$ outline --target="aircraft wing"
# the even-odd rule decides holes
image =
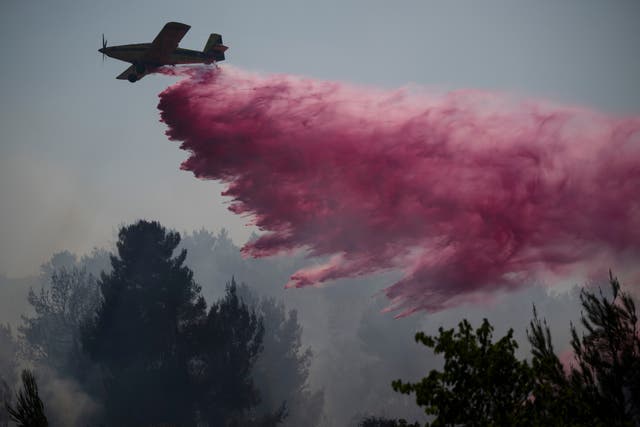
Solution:
[[[131,75],[135,75],[136,77],[134,81],[140,80],[142,78],[147,74],[149,74],[147,72],[143,73],[137,73],[135,65],[131,65],[131,66],[126,69],[126,70],[116,77],[116,79],[125,80],[129,80],[129,76]]]
[[[152,62],[159,64],[165,64],[178,45],[181,40],[189,30],[191,26],[176,22],[168,22],[155,38],[145,55],[145,61]]]

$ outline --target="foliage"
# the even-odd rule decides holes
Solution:
[[[41,271],[41,277],[44,282],[46,282],[58,271],[64,269],[69,270],[77,266],[77,256],[66,249],[53,254],[48,261],[41,265],[40,269]]]
[[[203,286],[203,294],[208,301],[213,301],[223,297],[224,287],[219,285],[227,282],[231,276],[240,274],[247,275],[247,261],[240,256],[240,252],[228,235],[227,231],[223,229],[216,235],[206,230],[202,229],[183,236],[179,247],[187,250],[187,257],[185,262],[194,272],[194,280]]]
[[[581,319],[585,332],[581,337],[571,324],[572,340],[575,362],[570,366],[563,365],[552,345],[550,329],[545,321],[541,321],[534,306],[533,319],[527,332],[532,354],[531,367],[527,362],[516,359],[514,353],[517,346],[510,329],[507,335],[495,343],[491,341],[493,328],[486,319],[474,333],[466,319],[460,323],[457,332],[440,328],[438,337],[417,333],[415,339],[445,358],[443,371],[433,370],[418,383],[404,383],[399,380],[392,382],[393,389],[405,394],[416,393],[416,403],[424,408],[427,414],[435,415],[432,426],[455,424],[474,425],[625,426],[640,425],[640,338],[638,330],[638,319],[632,297],[621,290],[618,280],[610,274],[612,296],[609,300],[602,292],[596,294],[586,289],[582,290],[580,299],[584,311]]]
[[[198,248],[201,253],[207,252],[228,267],[225,254],[241,259],[225,231],[215,237],[203,231],[194,234],[187,243],[180,246],[180,236],[155,222],[140,221],[120,230],[116,254],[110,257],[111,266],[105,266],[106,251],[94,250],[91,255],[80,258],[67,251],[56,253],[42,268],[42,288],[29,293],[28,300],[34,313],[24,317],[20,330],[32,361],[50,368],[54,377],[69,380],[103,408],[103,419],[93,418],[89,421],[111,425],[207,425],[276,426],[286,421],[291,425],[316,425],[321,418],[323,393],[308,391],[308,380],[311,351],[301,345],[301,328],[295,311],[286,312],[284,304],[272,298],[245,302],[234,280],[228,284],[222,297],[208,310],[192,272],[186,267],[187,252],[179,248]],[[89,271],[103,272],[98,280]],[[270,330],[265,334],[265,321]]]
[[[7,427],[9,422],[9,414],[7,410],[7,407],[10,401],[11,397],[11,391],[9,386],[4,379],[0,378],[0,400],[3,404],[0,405],[0,427]]]
[[[105,421],[111,425],[196,425],[223,426],[241,420],[250,420],[246,414],[259,403],[259,396],[251,375],[254,364],[261,350],[264,331],[261,318],[237,296],[235,280],[229,283],[224,296],[207,310],[205,301],[190,269],[185,266],[186,250],[176,251],[181,240],[178,233],[168,231],[157,222],[140,221],[120,230],[117,246],[118,254],[111,257],[111,272],[102,274],[99,283],[102,297],[94,317],[84,328],[82,342],[84,349],[101,368],[104,376],[104,393]],[[272,413],[270,420],[277,421],[278,413]],[[267,422],[265,417],[251,421]]]
[[[408,424],[404,419],[398,420],[384,418],[382,417],[369,416],[364,418],[358,423],[358,427],[419,427],[419,423]]]
[[[259,394],[253,382],[251,374],[253,366],[262,348],[264,329],[261,318],[237,296],[237,283],[233,280],[227,284],[225,297],[211,306],[204,324],[197,332],[196,339],[198,351],[192,363],[196,384],[198,409],[203,420],[211,426],[225,425],[229,420],[239,417],[242,413],[258,404]]]
[[[0,324],[0,380],[3,380],[12,385],[15,380],[17,365],[17,357],[19,349],[18,343],[13,335],[11,326],[8,324]]]
[[[536,397],[529,401],[529,414],[531,422],[535,425],[577,426],[588,425],[603,425],[595,420],[599,419],[593,416],[589,402],[584,400],[581,392],[582,384],[573,382],[565,373],[564,366],[555,352],[551,339],[551,333],[546,321],[540,321],[534,305],[533,312],[534,317],[527,332],[528,339],[531,345],[532,361],[532,366],[534,374],[534,382],[531,395]]]
[[[4,325],[0,324],[0,426],[5,427],[9,420],[9,415],[3,402],[8,402],[11,398],[11,385],[13,385],[16,379],[17,364],[18,344],[14,338],[10,325]]]
[[[102,272],[109,272],[111,267],[110,262],[110,252],[103,248],[93,248],[89,254],[82,255],[80,259],[74,254],[66,250],[54,253],[47,262],[41,265],[40,270],[41,272],[40,277],[43,284],[47,284],[50,280],[53,274],[63,270],[68,270],[76,269],[83,270],[95,277],[99,277]]]
[[[482,325],[474,332],[470,324],[464,319],[458,326],[458,331],[440,329],[437,337],[428,336],[423,333],[417,333],[415,339],[433,350],[437,354],[443,354],[445,361],[443,372],[433,370],[418,383],[404,383],[399,380],[392,382],[394,390],[406,394],[415,393],[418,406],[424,406],[427,414],[436,416],[432,425],[437,426],[453,424],[478,425],[513,425],[522,423],[525,404],[530,395],[532,376],[528,363],[519,361],[514,354],[518,346],[513,337],[513,331],[509,330],[506,336],[493,343],[492,338],[493,328],[485,318]]]
[[[35,314],[31,317],[23,316],[23,324],[19,329],[26,341],[32,358],[54,369],[60,374],[81,377],[86,370],[87,362],[81,347],[81,330],[83,326],[93,315],[100,301],[99,290],[94,276],[76,267],[62,267],[58,268],[48,267],[51,272],[49,285],[42,287],[39,293],[29,290],[28,301]]]
[[[578,361],[578,367],[572,370],[572,377],[580,378],[589,397],[597,411],[602,414],[609,414],[608,423],[616,423],[632,419],[640,425],[640,337],[638,329],[638,319],[633,299],[629,294],[620,291],[620,282],[610,272],[610,281],[613,296],[610,302],[600,292],[600,297],[588,292],[583,292],[580,297],[585,312],[580,320],[588,333],[580,338],[572,325],[572,347]]]
[[[275,427],[283,423],[288,416],[288,412],[286,404],[284,403],[274,411],[266,414],[259,415],[251,414],[246,414],[228,421],[226,425],[230,427]]]
[[[17,393],[17,402],[15,407],[10,406],[7,402],[5,405],[12,421],[16,422],[19,427],[48,427],[48,422],[44,412],[44,406],[39,396],[37,385],[34,375],[28,370],[22,370],[22,378],[23,388]]]
[[[180,240],[179,233],[168,232],[157,222],[140,221],[120,230],[117,245],[118,255],[111,258],[112,271],[101,275],[99,282],[102,298],[95,315],[83,331],[82,345],[92,359],[100,365],[105,378],[104,403],[107,420],[112,425],[144,425],[165,423],[180,424],[193,424],[195,415],[192,406],[195,396],[191,387],[189,362],[193,355],[194,329],[205,320],[205,303],[189,269],[183,266],[185,250],[174,257],[173,253]]]
[[[575,327],[571,326],[574,363],[565,370],[553,350],[548,324],[541,324],[534,307],[534,317],[528,335],[532,345],[533,363],[536,374],[535,401],[533,415],[541,422],[557,424],[571,422],[575,425],[640,425],[640,339],[638,331],[638,319],[632,297],[621,290],[620,282],[610,272],[611,301],[601,291],[597,294],[583,289],[580,298],[583,309],[581,320],[585,333],[580,337]]]
[[[320,423],[324,400],[323,391],[312,392],[309,388],[309,371],[313,354],[311,349],[302,345],[302,328],[299,322],[296,310],[286,311],[283,303],[271,297],[258,298],[246,284],[237,288],[249,305],[253,306],[263,319],[265,330],[263,342],[263,350],[256,361],[253,371],[253,377],[262,397],[258,410],[269,413],[277,413],[285,401],[288,413],[285,425],[314,427]]]

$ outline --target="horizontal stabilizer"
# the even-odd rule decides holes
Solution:
[[[216,33],[210,35],[204,48],[203,53],[207,56],[211,57],[214,61],[220,61],[225,60],[225,55],[224,53],[228,48],[222,44],[222,38],[220,34],[214,34]]]

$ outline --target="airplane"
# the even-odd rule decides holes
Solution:
[[[104,55],[133,64],[116,78],[134,83],[163,65],[191,64],[201,63],[208,64],[225,60],[225,51],[229,48],[223,45],[221,35],[215,33],[210,35],[202,52],[188,49],[178,48],[179,42],[190,29],[189,25],[176,22],[168,22],[151,43],[132,44],[108,47],[103,34],[102,47],[98,51]]]

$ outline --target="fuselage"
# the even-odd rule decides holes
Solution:
[[[178,48],[174,50],[171,54],[162,58],[156,58],[150,57],[147,54],[151,47],[151,43],[142,43],[138,44],[132,44],[106,47],[98,50],[102,53],[112,58],[135,64],[145,65],[155,67],[166,65],[193,64],[200,63],[211,64],[214,60],[211,56],[207,55],[200,51]]]

